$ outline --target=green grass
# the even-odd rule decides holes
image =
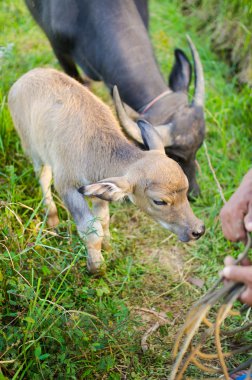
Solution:
[[[208,166],[204,148],[199,151],[198,158],[201,169],[199,179],[202,195],[193,205],[195,213],[205,221],[207,228],[205,237],[195,243],[187,245],[177,242],[176,238],[150,220],[134,207],[126,203],[111,205],[112,254],[106,254],[107,272],[103,278],[92,277],[87,272],[85,263],[86,251],[76,232],[76,228],[59,198],[55,194],[61,221],[57,232],[47,229],[41,201],[41,193],[30,162],[23,154],[19,140],[13,128],[6,102],[8,90],[18,77],[34,67],[40,66],[59,67],[47,40],[33,21],[22,2],[7,0],[0,4],[0,23],[3,27],[0,36],[0,67],[1,71],[0,102],[0,304],[1,319],[0,340],[0,378],[27,379],[162,379],[168,376],[171,366],[171,352],[176,332],[192,302],[215,280],[227,254],[237,255],[243,247],[228,242],[223,238],[218,217],[222,202],[212,175]],[[172,64],[174,47],[181,47],[189,54],[184,34],[189,33],[198,48],[204,68],[206,80],[206,119],[207,131],[206,142],[213,165],[226,197],[230,196],[250,166],[251,160],[251,89],[245,86],[237,93],[237,78],[230,79],[230,69],[211,52],[209,35],[197,34],[196,22],[183,16],[176,1],[154,0],[150,2],[151,8],[151,35],[163,74],[167,77]],[[136,310],[139,306],[164,312],[175,326],[163,326],[149,339],[150,349],[144,355],[141,351],[140,340],[144,333],[155,321],[148,316]],[[185,281],[188,275],[202,278],[206,282],[203,291]],[[111,105],[112,103],[102,84],[93,84],[94,91]],[[191,367],[189,375],[199,378]],[[239,317],[233,324],[240,324]],[[231,365],[239,363],[239,357]]]

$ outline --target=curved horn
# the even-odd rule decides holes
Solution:
[[[125,103],[123,103],[123,107],[124,107],[126,113],[129,117],[131,119],[134,121],[136,121],[140,118],[140,114],[132,108]]]
[[[113,97],[117,114],[117,115],[122,127],[127,134],[135,140],[143,145],[143,141],[140,130],[136,123],[128,116],[123,106],[119,93],[117,86],[115,85],[113,88]]]
[[[171,136],[172,124],[173,123],[167,123],[169,124],[154,126],[155,130],[157,131],[161,138],[163,142],[164,147],[168,147],[172,145],[173,145],[174,142]]]
[[[192,103],[193,106],[199,106],[203,107],[204,105],[205,88],[204,79],[203,69],[198,52],[189,36],[187,34],[187,40],[192,54],[194,65],[194,76],[195,86],[194,97]]]
[[[113,97],[118,118],[122,127],[126,134],[138,142],[144,144],[140,130],[136,122],[133,121],[127,114],[122,103],[117,86],[115,85],[113,88]],[[161,137],[165,147],[172,145],[170,133],[171,128],[172,124],[170,123],[166,125],[154,126],[155,129]]]

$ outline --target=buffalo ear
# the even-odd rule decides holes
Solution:
[[[105,179],[101,181],[88,185],[83,186],[77,191],[86,196],[92,197],[96,197],[103,200],[110,201],[117,201],[122,199],[128,195],[132,194],[132,187],[128,181],[125,177],[115,177],[113,178]]]
[[[158,150],[164,152],[164,145],[162,140],[159,134],[151,124],[145,120],[141,119],[137,121],[138,126],[141,132],[141,134],[145,147],[149,150]]]
[[[191,82],[192,70],[190,62],[187,57],[183,51],[179,49],[175,49],[175,60],[169,79],[169,87],[175,92],[183,91],[184,92],[188,92],[189,87]]]

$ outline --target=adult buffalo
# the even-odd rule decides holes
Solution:
[[[192,42],[188,38],[194,62],[195,86],[193,101],[189,104],[188,98],[188,90],[191,78],[191,64],[181,49],[175,49],[175,61],[169,79],[169,86],[165,83],[156,61],[148,34],[148,15],[147,0],[26,0],[27,5],[35,19],[46,34],[60,63],[67,74],[81,81],[76,64],[93,80],[103,80],[110,89],[117,85],[123,102],[138,114],[156,127],[164,142],[167,155],[178,161],[181,165],[189,180],[190,190],[195,196],[200,192],[196,179],[196,166],[195,161],[196,153],[203,141],[205,129],[203,109],[204,101],[204,82],[202,66],[197,52]],[[119,113],[123,127],[131,137],[141,143],[142,140],[135,123],[122,109]]]

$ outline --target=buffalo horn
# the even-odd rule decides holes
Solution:
[[[194,74],[195,86],[194,95],[192,103],[192,106],[199,106],[203,107],[204,105],[205,88],[204,81],[204,77],[203,70],[199,55],[192,41],[188,35],[187,36],[187,40],[192,54],[194,65]]]
[[[119,93],[117,86],[115,85],[113,88],[113,97],[117,114],[119,120],[121,124],[121,125],[127,134],[135,140],[143,145],[143,141],[140,130],[137,125],[127,114],[123,106]]]
[[[143,141],[141,133],[137,123],[130,118],[124,108],[123,104],[121,100],[117,86],[113,86],[113,97],[116,110],[118,118],[123,129],[127,134],[129,136],[139,143],[143,144]],[[154,127],[162,139],[164,146],[170,146],[171,144],[170,130],[171,124],[155,126]]]

